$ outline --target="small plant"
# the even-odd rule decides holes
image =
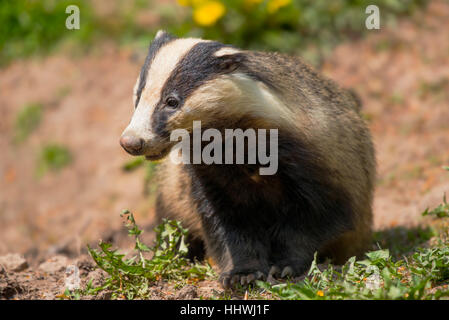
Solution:
[[[440,218],[449,217],[449,203],[447,203],[446,197],[446,193],[443,198],[443,202],[434,209],[430,211],[428,207],[422,214],[424,216],[432,216]]]
[[[145,161],[145,157],[143,156],[138,156],[140,157],[136,157],[129,161],[125,163],[122,167],[122,169],[126,172],[131,172],[135,170],[143,165]]]
[[[16,118],[15,125],[15,131],[14,140],[18,143],[22,142],[27,139],[30,134],[38,127],[41,121],[42,117],[43,106],[39,103],[32,103],[25,106],[18,114]]]
[[[419,249],[416,253],[413,254],[412,259],[410,264],[411,270],[415,275],[420,275],[436,282],[441,282],[449,279],[449,247],[443,243],[436,247],[423,249]]]
[[[198,263],[191,263],[186,257],[188,250],[185,240],[187,232],[178,221],[166,220],[156,228],[156,239],[154,247],[150,248],[140,241],[140,236],[142,232],[138,227],[132,214],[126,210],[121,215],[126,218],[129,235],[135,237],[135,250],[131,258],[127,258],[116,250],[111,249],[112,245],[104,242],[99,243],[99,250],[88,247],[89,252],[99,268],[107,272],[109,276],[103,285],[97,288],[88,288],[90,293],[105,290],[112,292],[112,298],[123,298],[130,299],[147,297],[150,293],[149,288],[156,282],[162,280],[182,281],[203,279],[207,276],[213,276],[213,272],[210,266]],[[150,252],[154,253],[150,260],[144,256]]]
[[[379,250],[366,253],[368,259],[358,261],[353,257],[339,270],[334,266],[330,264],[325,267],[319,268],[315,259],[304,281],[297,283],[283,283],[274,285],[259,281],[258,285],[281,299],[333,300],[340,299],[436,299],[443,297],[449,297],[449,289],[437,289],[437,285],[449,280],[448,264],[449,260],[449,250],[447,244],[431,249],[421,249],[409,259],[394,261],[387,250]]]
[[[58,171],[72,162],[72,156],[69,150],[65,147],[60,145],[54,144],[49,144],[51,145],[44,146],[39,156],[38,161],[37,173],[39,177],[43,175],[50,170],[54,171]]]
[[[431,216],[439,218],[449,217],[449,204],[446,199],[446,194],[444,194],[443,199],[443,203],[442,203],[435,208],[435,209],[431,210],[430,211],[428,207],[422,214],[424,216]],[[449,171],[449,166],[443,166],[442,168],[447,171]]]

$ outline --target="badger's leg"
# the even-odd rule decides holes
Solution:
[[[262,229],[255,233],[255,230],[249,230],[247,225],[233,225],[229,220],[216,215],[203,216],[203,225],[207,251],[219,266],[221,271],[220,277],[220,281],[223,287],[227,289],[237,284],[246,285],[258,279],[266,278],[269,270],[268,256],[269,242],[264,235]]]
[[[269,270],[268,257],[265,246],[261,243],[253,239],[252,240],[244,239],[243,238],[230,240],[229,238],[224,240],[225,246],[219,259],[219,263],[221,270],[220,281],[224,288],[229,288],[237,284],[245,285],[249,284],[255,280],[264,279],[266,278]]]

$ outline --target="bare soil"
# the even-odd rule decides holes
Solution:
[[[142,53],[109,45],[104,45],[86,56],[76,57],[60,53],[46,58],[15,62],[0,71],[0,151],[0,256],[11,252],[24,254],[30,268],[16,273],[0,266],[0,299],[56,299],[64,290],[65,268],[51,274],[40,269],[40,264],[61,254],[68,257],[67,264],[79,265],[83,282],[90,277],[101,278],[101,272],[94,271],[92,262],[84,255],[86,243],[94,243],[101,238],[112,241],[126,252],[133,248],[122,229],[119,214],[123,209],[130,209],[135,215],[138,223],[151,230],[154,212],[152,199],[143,195],[143,169],[128,173],[122,170],[122,165],[131,159],[118,144],[119,136],[127,124],[133,111],[131,92],[144,57]],[[323,65],[323,72],[344,86],[354,88],[363,100],[363,112],[368,120],[377,149],[378,179],[374,208],[376,229],[415,225],[422,222],[420,213],[426,208],[436,206],[449,188],[449,176],[440,166],[449,164],[449,2],[433,1],[425,11],[400,21],[393,27],[384,26],[362,40],[340,45]],[[61,171],[38,178],[36,174],[36,159],[43,145],[54,142],[66,146],[74,156],[73,162]],[[44,104],[44,116],[41,124],[23,144],[13,143],[15,117],[23,106],[32,102]],[[210,281],[178,291],[170,289],[167,284],[156,284],[153,289],[156,299],[209,297],[220,288]],[[145,240],[150,243],[154,234],[148,230]]]

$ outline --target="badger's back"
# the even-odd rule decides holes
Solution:
[[[332,181],[343,189],[348,190],[354,206],[354,230],[348,232],[326,245],[323,251],[341,262],[349,256],[360,254],[367,246],[371,239],[372,211],[372,202],[376,167],[375,162],[375,154],[370,133],[359,112],[361,107],[360,100],[353,91],[341,88],[333,81],[319,74],[299,58],[276,53],[270,53],[248,52],[249,69],[253,70],[255,78],[260,79],[272,85],[272,90],[284,101],[285,105],[297,115],[296,132],[319,154],[325,169],[321,174],[329,174]]]
[[[338,86],[335,82],[323,76],[317,72],[300,58],[274,52],[259,52],[245,51],[245,56],[246,62],[244,72],[252,76],[257,80],[262,81],[267,84],[278,93],[280,98],[287,102],[293,108],[301,107],[305,112],[310,108],[314,106],[341,110],[347,108],[355,110],[360,109],[360,102],[355,94]]]

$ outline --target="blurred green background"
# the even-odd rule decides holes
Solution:
[[[412,13],[415,9],[424,5],[427,0],[378,0],[374,2],[366,0],[193,0],[162,1],[150,0],[109,1],[105,2],[81,0],[16,0],[0,2],[0,18],[2,31],[0,35],[0,60],[3,65],[16,58],[45,53],[63,45],[69,46],[70,50],[88,49],[101,40],[109,40],[122,44],[146,46],[156,31],[161,28],[168,30],[179,36],[191,36],[207,38],[229,43],[242,48],[272,50],[294,53],[300,52],[314,63],[333,48],[340,41],[348,39],[354,40],[366,33],[365,22],[366,17],[365,8],[371,4],[376,4],[382,13],[381,22],[383,26],[394,24],[398,17]],[[64,26],[67,15],[64,10],[70,3],[80,7],[82,29],[70,33]]]

